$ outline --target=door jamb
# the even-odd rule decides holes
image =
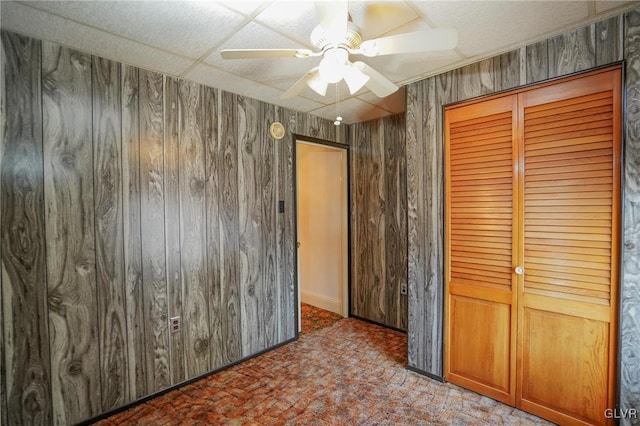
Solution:
[[[292,176],[293,191],[294,235],[296,240],[294,244],[297,245],[298,231],[298,214],[297,203],[298,199],[297,176],[297,145],[298,141],[336,148],[343,149],[346,154],[346,171],[347,225],[347,278],[346,282],[347,290],[347,298],[346,302],[348,318],[351,316],[351,257],[351,154],[349,145],[329,141],[299,134],[293,133],[292,165],[293,172]],[[300,305],[299,282],[298,277],[298,250],[296,245],[294,252],[294,295],[296,314],[295,313],[296,335],[297,339],[301,325],[299,323],[298,308]]]

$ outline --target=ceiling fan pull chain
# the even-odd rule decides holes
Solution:
[[[340,114],[339,103],[339,96],[338,83],[335,84],[336,104],[336,119],[334,122],[335,127],[340,125],[343,118]]]

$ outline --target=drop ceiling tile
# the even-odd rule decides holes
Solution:
[[[1,23],[3,29],[13,31],[43,40],[54,42],[78,50],[113,60],[172,75],[179,75],[191,65],[192,61],[184,58],[113,35],[100,30],[77,23],[19,3],[3,1]]]
[[[199,64],[186,74],[185,78],[208,86],[218,88],[233,93],[257,99],[269,103],[304,112],[322,107],[323,105],[310,100],[298,97],[287,100],[281,100],[282,90],[252,81],[240,77],[204,64]]]
[[[589,16],[589,2],[585,1],[461,1],[454,2],[434,1],[432,2],[414,2],[415,6],[437,27],[453,27],[459,30],[459,42],[458,49],[468,57],[482,56],[524,44],[527,40],[538,39],[544,35],[548,35],[581,21]]]
[[[266,26],[286,35],[300,43],[299,47],[315,49],[310,40],[310,35],[313,30],[318,24],[318,20],[314,3],[307,1],[291,2],[279,1],[275,1],[262,11],[255,19]]]
[[[252,15],[258,13],[261,8],[269,2],[258,1],[244,0],[237,0],[235,1],[220,1],[219,4],[247,16]]]
[[[319,64],[321,58],[315,57],[301,59],[293,57],[286,58],[249,59],[223,60],[219,52],[224,49],[241,48],[253,48],[257,49],[264,48],[301,48],[300,44],[277,33],[259,24],[249,23],[214,52],[205,59],[207,63],[223,70],[251,80],[268,83],[285,79],[298,79],[311,69]]]
[[[361,30],[361,34],[365,40],[379,37],[401,26],[418,18],[418,15],[405,2],[397,1],[359,1],[349,1],[349,12],[354,23],[359,26]]]
[[[24,3],[32,6],[106,31],[151,46],[167,51],[196,59],[234,32],[246,18],[213,2],[163,1],[35,1]]]
[[[384,98],[379,98],[374,94],[370,92],[369,93],[358,96],[358,99],[362,100],[377,107],[385,110],[391,113],[396,114],[404,112],[406,109],[406,89],[404,85],[399,90]]]
[[[366,121],[386,116],[391,114],[387,111],[355,98],[350,98],[340,103],[336,109],[336,105],[329,105],[309,112],[332,121],[335,120],[337,114],[342,115],[344,124],[349,124]]]

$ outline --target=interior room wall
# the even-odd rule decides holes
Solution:
[[[351,313],[356,316],[389,326],[405,330],[407,326],[407,295],[400,294],[402,285],[407,283],[406,163],[404,150],[405,138],[405,116],[403,114],[351,125]]]
[[[1,164],[0,200],[2,273],[1,390],[2,424],[69,424],[82,421],[295,338],[294,264],[293,133],[345,143],[348,127],[234,94],[96,57],[53,44],[2,31]],[[282,121],[288,133],[282,141],[269,137],[268,126],[274,121]],[[180,315],[182,331],[171,333],[168,319]],[[279,200],[285,201],[285,213],[278,213]]]
[[[618,384],[622,409],[640,408],[640,357],[637,352],[640,345],[640,288],[639,257],[640,217],[637,206],[640,202],[640,76],[640,50],[637,45],[640,34],[640,8],[625,14],[567,32],[556,37],[411,84],[407,88],[406,137],[408,220],[408,267],[409,289],[408,363],[411,368],[435,377],[442,377],[443,323],[443,217],[444,209],[443,186],[443,135],[442,106],[448,104],[625,60],[625,122],[624,173],[621,300],[620,311],[620,379]],[[630,424],[631,420],[625,419],[623,423]]]

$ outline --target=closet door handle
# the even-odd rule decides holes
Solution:
[[[524,268],[523,266],[519,266],[515,268],[515,273],[518,275],[524,275]]]

